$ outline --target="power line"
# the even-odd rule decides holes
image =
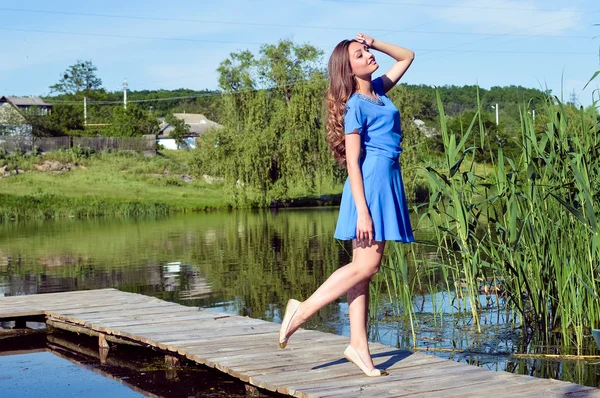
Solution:
[[[128,100],[127,103],[138,103],[162,101],[187,99],[191,99],[205,97],[212,97],[228,95],[234,95],[252,92],[256,92],[266,90],[270,90],[278,88],[300,86],[298,85],[309,83],[309,81],[302,79],[298,79],[279,86],[242,90],[229,92],[219,91],[214,91],[185,96],[150,99],[138,100]],[[122,104],[123,100],[116,100],[114,101],[87,101],[87,104],[98,105],[111,105]],[[47,99],[48,102],[53,104],[76,105],[81,105],[81,101],[54,101],[50,99]]]
[[[219,97],[231,95],[235,95],[266,90],[271,90],[284,87],[293,87],[311,83],[308,81],[303,79],[299,79],[280,86],[268,87],[227,92],[221,91],[214,91],[185,96],[157,98],[138,100],[128,100],[127,103],[142,103],[179,100],[212,97]],[[580,53],[558,52],[526,52],[500,51],[504,53],[517,54],[558,54],[562,55],[567,54],[582,54]],[[112,101],[87,101],[87,105],[119,105],[123,104],[123,100],[116,100]],[[70,105],[82,105],[81,101],[66,101],[47,99],[45,100],[51,104]],[[478,50],[470,51],[471,52],[494,52],[492,51]]]
[[[0,7],[0,11],[6,11],[62,15],[81,16],[125,19],[158,21],[204,23],[230,25],[255,26],[287,28],[317,29],[332,30],[341,30],[345,31],[354,30],[347,27],[324,26],[312,25],[278,24],[264,23],[240,22],[178,18],[158,17],[131,16],[127,15],[84,13],[60,11],[21,9]],[[400,33],[404,32],[446,35],[450,34],[459,35],[485,35],[496,36],[505,34],[497,33],[452,32],[441,32],[412,30],[416,27],[427,25],[432,22],[429,22],[405,29],[370,28],[364,27],[358,30],[377,32]],[[537,35],[514,35],[517,36],[530,36],[534,37],[539,36],[552,37],[583,38],[590,38],[590,36],[544,35]],[[447,8],[471,8],[469,7],[455,7],[447,6]],[[343,1],[341,0],[322,0],[325,1]],[[246,43],[249,44],[263,44],[261,43]],[[226,43],[235,43],[233,42],[223,42]]]
[[[229,93],[218,91],[206,93],[200,93],[195,95],[172,97],[158,98],[139,100],[128,100],[128,103],[137,103],[154,102],[178,100],[199,98],[206,97],[214,97],[218,96],[240,94],[250,92],[260,91],[263,89],[248,89]],[[116,100],[112,101],[87,101],[87,105],[118,105],[123,104],[123,100]],[[53,104],[70,105],[81,105],[81,101],[54,101],[50,99],[47,99],[48,102]],[[292,86],[297,85],[298,82],[293,82],[284,86]]]
[[[53,11],[47,10],[17,9],[13,8],[0,8],[0,11],[8,11],[34,13],[79,16],[106,18],[141,20],[172,22],[206,23],[211,24],[233,25],[252,26],[279,27],[291,27],[296,28],[319,29],[344,30],[348,31],[353,29],[346,27],[319,26],[305,25],[276,24],[264,23],[242,22],[194,19],[184,18],[154,17],[138,16],[111,14],[84,13],[78,12]],[[373,28],[372,31],[387,31],[387,29]]]
[[[8,28],[0,27],[0,30],[8,31],[27,32],[40,33],[59,34],[81,36],[106,37],[117,38],[128,38],[150,40],[163,40],[172,41],[195,42],[230,44],[238,44],[261,45],[267,43],[255,42],[233,41],[214,40],[183,38],[176,38],[158,37],[148,36],[126,35],[122,35],[97,33],[70,32],[49,30],[31,29]]]
[[[440,4],[433,4],[410,2],[378,1],[380,0],[373,1],[361,0],[320,0],[324,2],[349,3],[358,3],[363,5],[368,4],[392,5],[397,6],[421,7],[430,8],[441,8],[460,9],[483,10],[487,9],[494,10],[531,11],[548,12],[553,12],[564,11],[564,9],[548,9],[516,7],[481,6],[456,5]],[[590,10],[570,10],[570,11],[583,14],[590,12]]]
[[[426,52],[426,54],[429,53],[440,52],[450,50],[455,53],[464,52],[456,49],[457,47],[461,47],[465,45],[476,43],[487,40],[493,38],[493,36],[489,36],[484,38],[475,40],[469,42],[461,43],[447,47]],[[572,19],[575,17],[572,16],[568,17],[562,18],[539,24],[535,25],[502,34],[499,36],[506,36],[529,30],[543,26],[566,20]],[[427,61],[431,61],[433,59],[440,58],[437,56],[424,59]],[[600,10],[597,10],[590,13],[591,14],[600,12]]]
[[[464,9],[469,10],[498,10],[521,11],[554,12],[565,11],[565,9],[555,8],[515,7],[489,6],[467,5],[456,5],[433,3],[385,1],[377,0],[320,0],[324,2],[347,3],[374,4],[428,8]],[[0,7],[0,11],[54,14],[61,15],[82,16],[106,18],[117,18],[146,20],[180,22],[191,22],[248,25],[264,25],[260,23],[219,21],[184,18],[156,17],[137,16],[114,14],[95,13],[64,11],[44,10],[4,7]],[[592,10],[582,10],[572,9],[571,12],[586,14]],[[271,26],[285,26],[287,25],[271,24]],[[295,27],[311,27],[304,25],[299,25]],[[336,28],[339,29],[349,29],[347,28]]]
[[[0,30],[33,33],[56,34],[78,36],[106,37],[117,38],[153,40],[163,40],[168,41],[191,42],[213,43],[226,44],[236,44],[259,45],[267,44],[269,43],[258,42],[236,41],[211,40],[205,39],[181,38],[175,38],[151,36],[123,35],[99,33],[77,32],[57,31],[51,30],[29,29],[8,28],[0,27]],[[440,49],[416,49],[420,51],[426,51],[427,53],[436,52],[443,52],[452,48],[472,43],[490,38],[490,37],[471,42],[459,44],[454,46]],[[469,50],[458,50],[455,52],[473,52]],[[509,34],[499,34],[496,36],[511,36],[510,32]],[[571,54],[590,54],[588,53],[568,53]],[[547,52],[551,54],[556,52]],[[492,53],[496,51],[489,51]],[[327,47],[333,47],[328,45]]]
[[[218,92],[216,93],[204,93],[195,95],[174,97],[159,98],[139,100],[128,100],[127,103],[136,103],[155,102],[176,100],[189,99],[193,99],[197,98],[206,97],[221,96],[223,93]],[[116,100],[112,101],[87,101],[87,105],[118,105],[123,104],[123,100]],[[53,104],[72,105],[80,105],[82,101],[56,101],[49,99],[47,99],[48,102]]]

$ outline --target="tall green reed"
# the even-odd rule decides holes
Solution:
[[[501,146],[493,158],[493,174],[480,175],[474,153],[485,149],[491,137],[487,136],[478,111],[463,135],[448,130],[439,92],[437,98],[440,115],[440,125],[445,157],[443,167],[426,169],[431,194],[425,216],[433,226],[438,258],[443,268],[446,287],[459,310],[469,312],[476,327],[480,331],[480,290],[483,284],[493,283],[493,289],[506,297],[507,307],[515,312],[524,329],[549,343],[553,331],[560,331],[563,344],[581,346],[588,329],[600,326],[599,272],[600,258],[599,237],[600,181],[595,177],[600,174],[600,138],[598,121],[572,106],[563,104],[553,98],[548,98],[544,111],[537,114],[546,122],[537,128],[524,105],[521,110],[521,152],[513,158],[505,157]],[[412,298],[414,284],[404,284],[404,260],[398,257],[404,253],[395,251],[387,258],[391,274],[385,278],[389,287],[405,309]],[[473,133],[478,124],[479,136]]]

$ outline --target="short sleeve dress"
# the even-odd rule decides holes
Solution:
[[[347,102],[347,112],[345,116],[345,133],[349,134],[357,130],[361,137],[362,154],[359,163],[361,168],[366,202],[373,222],[374,241],[390,240],[408,243],[414,240],[399,162],[402,137],[401,123],[399,111],[385,94],[382,79],[378,78],[372,81],[372,85],[381,102],[354,93]],[[343,240],[351,240],[356,238],[357,210],[348,177],[344,185],[337,224],[334,237]]]

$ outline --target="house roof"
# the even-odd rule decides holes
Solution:
[[[173,117],[183,120],[189,127],[189,136],[198,136],[208,131],[209,129],[222,127],[221,125],[206,118],[204,115],[200,114],[175,113]],[[166,138],[169,134],[174,128],[162,118],[159,118],[160,126],[159,134]]]
[[[18,107],[21,106],[37,106],[52,107],[53,105],[45,102],[45,101],[38,97],[22,97],[0,96],[0,103],[5,102],[9,102]]]
[[[19,112],[18,108],[9,102],[0,102],[0,124],[19,124],[26,123],[25,117]]]

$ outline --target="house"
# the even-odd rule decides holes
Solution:
[[[11,104],[21,111],[26,112],[33,111],[35,108],[40,114],[44,115],[50,113],[52,109],[53,105],[45,102],[41,98],[37,97],[12,97],[0,96],[0,105],[7,103]]]
[[[32,135],[32,126],[26,120],[24,113],[36,111],[43,115],[47,114],[52,110],[52,105],[44,102],[40,97],[14,97],[0,96],[0,135],[9,136],[13,136],[31,139]]]
[[[11,102],[0,103],[0,136],[23,137],[32,137],[32,127],[18,109]]]
[[[187,148],[196,148],[196,139],[202,134],[214,128],[221,128],[222,126],[215,122],[208,120],[204,115],[200,114],[175,113],[174,117],[183,121],[189,128],[189,133],[184,138]],[[157,143],[161,145],[166,149],[180,149],[174,139],[169,137],[170,132],[175,128],[165,121],[165,118],[159,118],[160,123],[159,132],[157,135]]]

